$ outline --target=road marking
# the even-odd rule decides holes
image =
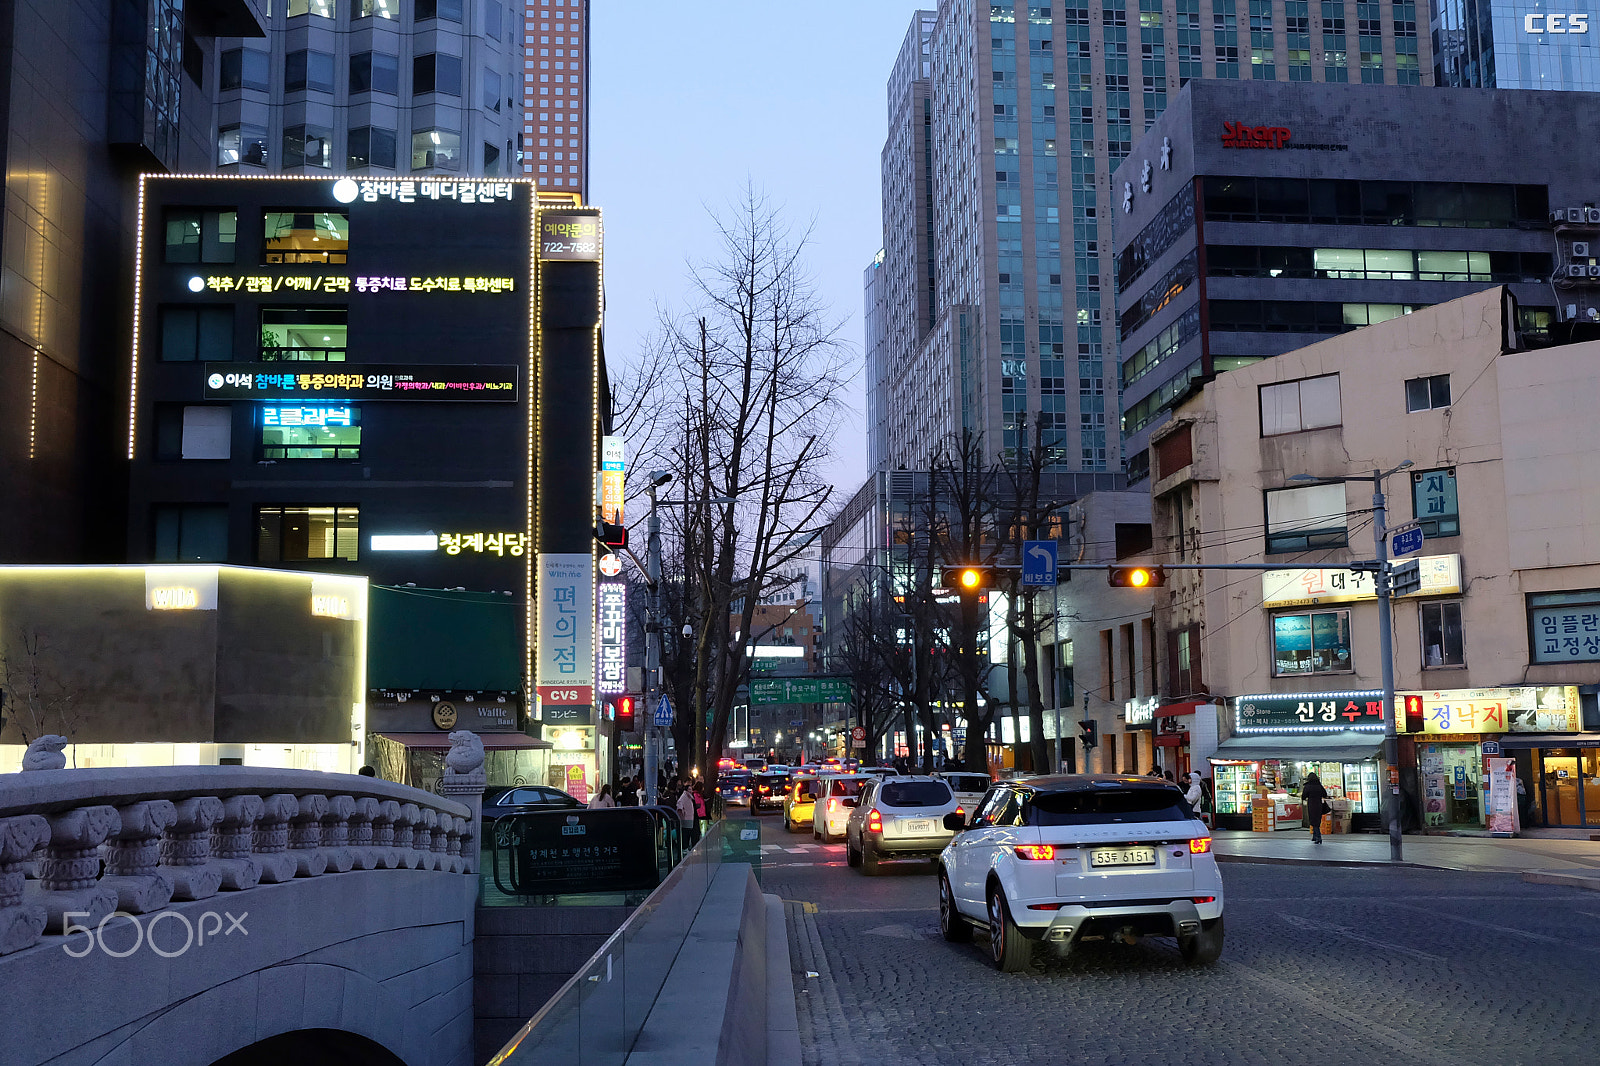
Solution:
[[[796,904],[802,907],[804,913],[811,914],[817,913],[818,909],[817,904],[807,901],[788,899],[782,899],[782,902]]]
[[[1472,919],[1433,909],[1379,899],[1376,903],[1422,914],[1432,918],[1441,918],[1507,935],[1544,943],[1554,944],[1586,952],[1600,952],[1600,947],[1587,945],[1575,941],[1569,937],[1559,937],[1536,933],[1498,924]]]
[[[1386,952],[1404,954],[1426,962],[1441,963],[1446,961],[1444,957],[1400,946],[1390,942],[1362,935],[1346,927],[1288,914],[1278,914],[1281,919],[1292,926],[1300,929],[1332,932],[1347,939],[1381,949]]]

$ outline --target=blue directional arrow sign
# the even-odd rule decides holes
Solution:
[[[1416,524],[1411,524],[1391,531],[1390,553],[1391,557],[1400,557],[1418,551],[1423,547],[1424,539],[1423,532],[1420,526]]]
[[[1027,586],[1054,586],[1057,582],[1058,554],[1058,543],[1054,540],[1030,540],[1025,542],[1022,557],[1022,585]]]
[[[654,718],[654,725],[662,727],[670,727],[673,719],[673,710],[666,694],[662,694],[657,703]]]

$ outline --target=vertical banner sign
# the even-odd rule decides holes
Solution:
[[[623,514],[626,465],[624,455],[624,439],[616,436],[602,437],[601,504],[603,520],[615,524],[624,524]]]
[[[1516,788],[1515,761],[1509,758],[1488,758],[1489,794],[1488,828],[1491,833],[1502,834],[1513,834],[1520,831]]]
[[[589,706],[593,705],[594,663],[593,653],[595,588],[593,556],[588,553],[541,553],[538,566],[536,686],[541,706]]]
[[[602,579],[598,584],[597,592],[598,634],[596,675],[598,692],[603,695],[616,695],[626,692],[626,583],[619,579]]]

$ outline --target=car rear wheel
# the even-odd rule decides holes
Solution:
[[[1180,952],[1185,962],[1191,965],[1210,965],[1218,960],[1222,952],[1224,940],[1224,919],[1220,916],[1207,926],[1204,922],[1199,933],[1177,938]]]
[[[853,868],[861,866],[862,861],[862,854],[854,846],[850,844],[847,836],[846,842],[847,858],[848,865]]]
[[[1031,963],[1032,943],[1021,932],[1013,921],[1002,890],[996,883],[990,889],[988,897],[988,908],[991,960],[1001,972],[1012,973],[1025,971]]]
[[[861,850],[861,859],[863,871],[867,876],[877,876],[881,871],[878,853],[864,840]]]
[[[956,907],[952,889],[947,874],[941,869],[939,877],[939,909],[941,933],[946,941],[954,943],[964,943],[971,939],[972,927],[960,914]]]

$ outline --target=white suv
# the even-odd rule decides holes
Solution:
[[[990,789],[966,827],[956,814],[946,815],[946,825],[958,832],[939,858],[940,929],[948,942],[969,940],[974,925],[987,930],[991,959],[1001,971],[1018,972],[1030,964],[1034,943],[1045,943],[1064,956],[1077,941],[1119,939],[1132,944],[1143,936],[1174,936],[1187,963],[1212,963],[1220,956],[1223,944],[1223,884],[1211,847],[1210,832],[1173,784],[1146,777],[1103,775],[1043,776],[999,783]]]
[[[947,783],[929,777],[892,776],[869,782],[849,814],[845,829],[848,866],[861,868],[867,876],[880,873],[880,860],[915,859],[936,859],[952,838],[952,831],[944,825],[944,816],[958,810],[958,802]]]

